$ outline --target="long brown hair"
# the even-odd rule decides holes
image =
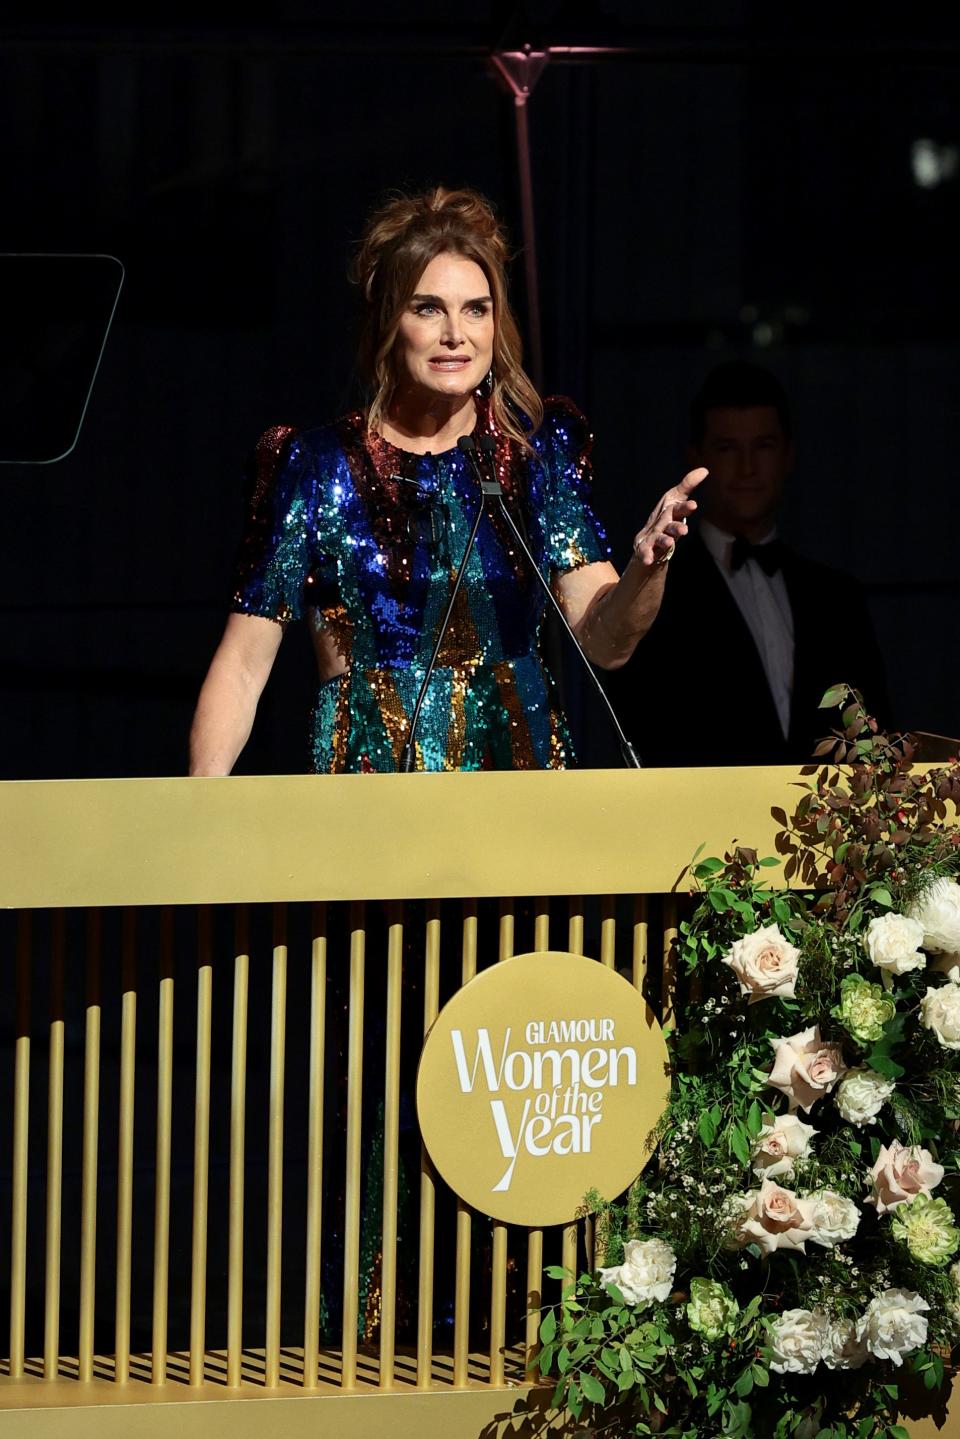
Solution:
[[[506,262],[508,257],[507,239],[488,200],[472,189],[449,190],[439,186],[417,195],[400,195],[387,202],[369,218],[351,271],[361,289],[365,308],[359,355],[360,369],[372,395],[367,412],[368,429],[377,429],[391,402],[398,382],[394,345],[400,321],[425,267],[440,253],[455,253],[478,263],[488,280],[493,301],[494,337],[490,413],[495,426],[529,449],[528,437],[515,411],[526,413],[535,431],[542,419],[543,406],[536,389],[522,367],[522,345],[519,330],[507,298]]]

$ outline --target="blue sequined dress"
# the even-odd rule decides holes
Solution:
[[[344,674],[320,684],[312,718],[312,752],[315,772],[394,772],[479,501],[477,481],[459,449],[421,457],[369,433],[359,411],[328,426],[302,433],[277,428],[260,441],[233,609],[284,623],[305,616],[313,626],[327,631],[348,664]],[[424,770],[564,768],[573,760],[569,737],[553,681],[540,656],[539,637],[545,599],[501,516],[487,510],[421,715],[415,765]],[[507,500],[545,577],[609,557],[609,547],[588,501],[590,435],[583,415],[567,400],[551,399],[529,452],[494,427],[486,406],[479,405],[476,435],[494,435],[497,467]]]

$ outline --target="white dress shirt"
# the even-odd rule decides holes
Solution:
[[[754,559],[750,558],[735,572],[730,566],[734,537],[702,518],[699,522],[700,535],[724,579],[755,641],[785,740],[789,731],[794,665],[794,632],[792,611],[782,571],[778,570],[769,577]],[[767,544],[777,536],[774,527],[758,544]]]

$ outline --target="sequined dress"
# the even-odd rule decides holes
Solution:
[[[345,673],[320,684],[312,717],[311,744],[315,772],[394,772],[479,502],[479,487],[465,457],[455,448],[436,455],[416,455],[368,433],[360,411],[323,428],[297,433],[284,428],[268,431],[259,443],[233,609],[284,623],[303,617],[328,634],[347,663]],[[483,520],[423,708],[417,738],[415,767],[426,770],[565,768],[572,760],[572,747],[553,681],[540,656],[539,639],[545,599],[501,516],[488,511]],[[533,454],[494,427],[486,406],[479,404],[476,437],[489,432],[496,442],[496,465],[508,503],[545,578],[609,557],[609,546],[588,502],[591,436],[582,414],[566,399],[547,400],[544,421],[531,439]]]

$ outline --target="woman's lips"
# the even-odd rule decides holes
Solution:
[[[427,362],[431,369],[446,371],[453,371],[461,369],[467,366],[471,363],[470,357],[444,357],[432,358]]]

